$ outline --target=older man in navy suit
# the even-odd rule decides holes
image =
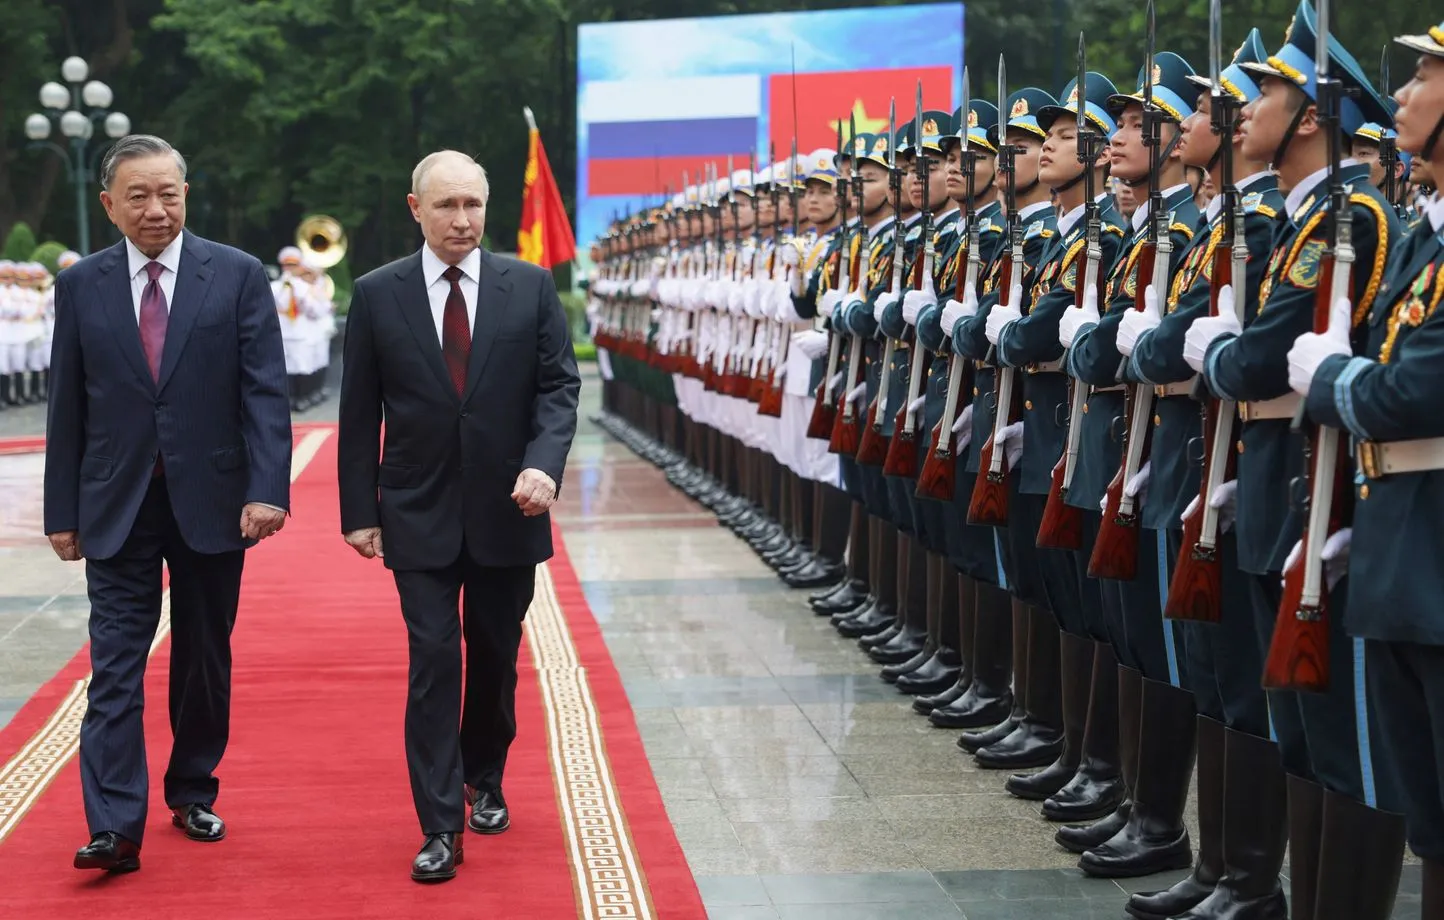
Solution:
[[[215,842],[225,837],[225,825],[213,810],[219,784],[214,774],[228,741],[231,662],[229,638],[235,620],[245,549],[282,529],[289,501],[291,435],[282,340],[267,277],[260,263],[249,255],[183,231],[187,188],[184,158],[161,138],[136,134],[119,140],[102,163],[102,203],[125,240],[74,265],[58,279],[46,456],[44,526],[56,554],[63,560],[85,559],[90,602],[89,636],[93,674],[80,741],[81,775],[91,839],[75,856],[76,868],[135,871],[146,822],[148,783],[142,720],[144,666],[162,614],[162,564],[169,568],[172,643],[169,701],[174,743],[163,783],[173,825],[193,840]]]

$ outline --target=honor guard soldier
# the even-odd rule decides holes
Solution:
[[[952,254],[948,259],[949,297],[934,317],[930,309],[918,315],[918,337],[948,356],[948,387],[959,387],[953,420],[939,419],[938,440],[951,439],[953,491],[944,503],[944,528],[948,560],[957,576],[959,642],[963,655],[960,674],[953,687],[937,697],[920,699],[914,707],[927,712],[931,724],[938,728],[971,730],[992,729],[992,734],[969,751],[1007,736],[1015,726],[1009,715],[1014,705],[1010,604],[991,531],[967,523],[967,511],[976,475],[967,469],[974,408],[979,390],[971,361],[959,352],[954,331],[965,316],[975,314],[985,280],[1003,250],[1005,224],[997,185],[998,149],[995,132],[999,116],[996,103],[969,95],[966,107],[954,113],[952,135],[939,141],[948,165],[950,195],[963,206]]]
[[[1333,534],[1330,570],[1349,565],[1347,631],[1363,649],[1363,660],[1355,659],[1368,693],[1372,722],[1358,727],[1360,744],[1371,740],[1378,769],[1377,807],[1405,813],[1410,848],[1423,860],[1422,919],[1444,916],[1444,790],[1441,786],[1441,718],[1444,707],[1444,633],[1439,615],[1440,571],[1436,563],[1444,496],[1444,420],[1438,406],[1444,376],[1444,205],[1436,198],[1422,220],[1395,249],[1389,272],[1362,317],[1367,339],[1358,358],[1347,331],[1360,302],[1348,294],[1334,302],[1335,319],[1328,330],[1299,336],[1288,354],[1289,386],[1306,397],[1309,420],[1338,430],[1356,450],[1352,527]],[[1316,917],[1350,916],[1366,920],[1389,916],[1399,869],[1391,818],[1354,800],[1332,796],[1325,809]],[[1395,120],[1399,147],[1438,173],[1444,162],[1444,25],[1443,21],[1422,34],[1401,36],[1395,41],[1419,55],[1413,77],[1395,96],[1400,104]],[[1327,907],[1324,893],[1340,898],[1345,906]],[[1348,673],[1333,672],[1331,681],[1352,681]],[[1344,845],[1337,851],[1329,843],[1337,836]],[[1361,257],[1354,269],[1356,276],[1366,264]],[[1344,875],[1339,881],[1325,881],[1331,873]]]
[[[894,200],[890,192],[891,135],[859,133],[853,139],[850,167],[861,195],[854,196],[864,234],[857,276],[833,317],[834,326],[852,337],[831,448],[838,454],[845,488],[865,507],[868,515],[867,557],[869,562],[868,583],[872,590],[869,601],[851,611],[833,615],[833,624],[843,636],[855,638],[878,635],[895,624],[898,543],[896,533],[886,517],[886,494],[881,489],[880,471],[864,468],[856,459],[858,431],[868,423],[869,393],[875,393],[880,374],[881,349],[875,338],[877,327],[872,305],[890,284],[892,258],[896,244]],[[845,429],[854,433],[844,438]]]
[[[18,396],[12,389],[12,374],[14,370],[12,355],[19,336],[20,290],[17,284],[17,266],[13,261],[0,259],[0,410],[18,403]]]
[[[883,333],[896,342],[899,371],[890,384],[898,393],[897,409],[883,420],[883,433],[890,441],[882,469],[893,515],[908,542],[907,605],[900,630],[892,640],[870,651],[874,660],[885,665],[880,676],[903,692],[917,694],[942,692],[956,681],[960,666],[955,645],[942,645],[942,611],[945,601],[954,610],[956,580],[947,574],[946,533],[942,507],[916,497],[919,447],[926,422],[926,397],[923,386],[933,356],[918,342],[914,324],[921,309],[936,303],[939,230],[956,220],[956,209],[948,193],[946,170],[940,139],[953,120],[946,111],[923,110],[913,118],[909,145],[899,151],[899,163],[910,179],[905,188],[909,206],[920,215],[908,228],[901,297],[890,297],[879,319]]]
[[[17,266],[17,280],[20,292],[16,339],[18,343],[12,356],[13,369],[12,384],[13,395],[18,403],[26,404],[40,401],[39,378],[42,368],[42,350],[45,346],[45,292],[52,281],[48,270],[37,261]],[[44,356],[48,360],[48,349]]]
[[[980,394],[974,405],[969,465],[975,476],[968,511],[969,526],[980,528],[990,539],[1002,569],[1000,583],[1010,591],[1013,673],[1012,732],[975,750],[976,763],[988,769],[1026,769],[1054,765],[1063,751],[1058,628],[1043,593],[1036,549],[1037,521],[1030,521],[1033,509],[1018,506],[1023,427],[1022,373],[996,360],[996,340],[1003,327],[1030,309],[1033,286],[1056,234],[1057,218],[1050,191],[1040,180],[1040,159],[1044,133],[1037,121],[1037,111],[1057,104],[1056,98],[1039,88],[1026,88],[1007,96],[999,126],[988,133],[1000,152],[997,183],[1003,191],[1006,246],[986,273],[978,311],[952,328],[953,350],[974,361],[975,384]],[[1051,770],[1039,782],[1023,777],[1010,778],[1007,787],[1035,799],[1045,798],[1073,776],[1071,769],[1049,789],[1060,770]]]
[[[1039,159],[1039,179],[1052,193],[1060,215],[1033,286],[1028,314],[991,318],[999,361],[1021,371],[1024,405],[1015,512],[1033,522],[1041,587],[1060,630],[1064,747],[1053,767],[1033,777],[1010,781],[1009,791],[1032,798],[1043,798],[1042,814],[1050,820],[1075,823],[1096,820],[1112,814],[1124,797],[1118,750],[1118,667],[1103,616],[1098,582],[1086,576],[1088,548],[1055,536],[1071,463],[1063,456],[1082,426],[1081,409],[1069,428],[1070,404],[1084,406],[1088,388],[1070,382],[1064,373],[1058,325],[1064,312],[1078,301],[1080,286],[1094,278],[1093,286],[1110,273],[1123,245],[1123,224],[1108,192],[1106,145],[1118,126],[1107,105],[1117,88],[1101,74],[1086,71],[1080,39],[1081,103],[1078,77],[1062,90],[1063,103],[1039,108],[1035,118],[1045,137]]]
[[[277,258],[281,275],[271,284],[281,328],[288,380],[289,397],[293,411],[301,411],[302,368],[309,357],[304,318],[310,287],[303,283],[301,276],[302,254],[296,246],[286,246],[279,253]]]
[[[1080,308],[1064,310],[1059,339],[1069,350],[1069,370],[1094,390],[1084,409],[1078,465],[1066,503],[1086,509],[1084,545],[1092,545],[1088,574],[1099,578],[1106,624],[1120,665],[1119,710],[1120,744],[1125,772],[1136,763],[1129,804],[1095,827],[1100,836],[1111,827],[1116,832],[1084,852],[1078,864],[1086,874],[1105,877],[1135,877],[1191,865],[1191,842],[1182,818],[1193,766],[1195,713],[1192,694],[1181,687],[1180,663],[1171,626],[1163,621],[1161,592],[1167,587],[1168,563],[1160,532],[1142,528],[1140,506],[1146,504],[1147,448],[1154,424],[1153,387],[1128,379],[1117,344],[1118,329],[1126,312],[1143,307],[1148,286],[1166,290],[1200,219],[1179,153],[1181,122],[1192,114],[1196,88],[1188,78],[1195,72],[1183,58],[1169,51],[1153,54],[1152,7],[1150,3],[1147,62],[1139,74],[1135,92],[1116,95],[1108,103],[1120,126],[1111,141],[1112,175],[1135,190],[1147,188],[1147,197],[1132,215],[1129,246],[1109,277],[1102,317],[1089,296]]]
[[[1199,837],[1194,872],[1167,891],[1134,895],[1128,910],[1135,917],[1190,917],[1285,918],[1288,908],[1278,880],[1288,833],[1285,782],[1277,745],[1271,740],[1267,700],[1261,685],[1263,658],[1248,611],[1250,583],[1237,569],[1237,546],[1230,519],[1219,515],[1233,486],[1223,487],[1233,449],[1234,409],[1208,400],[1209,426],[1204,427],[1194,399],[1195,371],[1183,358],[1184,339],[1194,320],[1218,311],[1223,287],[1247,313],[1257,313],[1257,297],[1283,200],[1266,160],[1245,157],[1236,130],[1240,109],[1260,96],[1257,82],[1242,65],[1264,62],[1268,52],[1255,28],[1226,67],[1210,66],[1217,79],[1192,77],[1199,89],[1197,111],[1183,124],[1182,159],[1186,166],[1206,170],[1217,193],[1167,293],[1151,292],[1144,311],[1129,311],[1118,329],[1119,352],[1131,356],[1130,375],[1154,386],[1160,421],[1154,432],[1152,472],[1143,525],[1167,533],[1167,559],[1178,560],[1164,610],[1184,639],[1185,674],[1198,711],[1196,776]]]
[[[1286,198],[1254,313],[1239,320],[1232,303],[1220,303],[1218,315],[1195,320],[1185,338],[1185,359],[1201,373],[1213,397],[1236,402],[1243,423],[1238,445],[1235,529],[1239,569],[1252,578],[1249,614],[1259,634],[1273,727],[1287,774],[1292,918],[1387,918],[1392,904],[1403,834],[1402,819],[1375,807],[1389,800],[1389,777],[1372,768],[1369,708],[1348,634],[1347,584],[1331,583],[1323,569],[1339,548],[1324,548],[1333,485],[1304,467],[1304,442],[1290,430],[1300,399],[1289,387],[1288,351],[1298,336],[1316,327],[1316,300],[1332,297],[1320,280],[1331,277],[1352,305],[1354,325],[1365,323],[1384,277],[1391,245],[1401,230],[1393,210],[1368,180],[1368,167],[1342,158],[1341,150],[1362,123],[1388,119],[1386,107],[1352,56],[1320,27],[1308,0],[1297,11],[1281,49],[1263,63],[1243,65],[1257,77],[1261,95],[1243,110],[1243,155],[1250,160],[1271,162]],[[1288,557],[1305,528],[1304,504],[1316,526],[1297,564]],[[1330,451],[1329,437],[1306,432],[1311,457]],[[1328,467],[1347,474],[1349,459],[1339,450]],[[1335,249],[1341,226],[1353,245]],[[1315,67],[1321,57],[1328,61],[1326,75]]]
[[[824,440],[806,436],[815,406],[815,394],[829,370],[827,357],[831,346],[826,317],[818,315],[819,299],[832,288],[842,251],[843,220],[838,167],[839,152],[823,147],[809,154],[800,207],[814,233],[804,246],[785,246],[779,253],[789,259],[796,253],[797,262],[791,265],[787,303],[778,305],[784,319],[793,327],[783,379],[783,425],[787,438],[792,439],[797,471],[811,486],[812,557],[804,568],[783,577],[791,587],[829,587],[847,573],[843,565],[851,504],[842,490],[838,460]]]

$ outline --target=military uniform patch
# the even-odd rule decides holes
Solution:
[[[1044,221],[1038,220],[1030,224],[1025,230],[1024,235],[1024,239],[1030,239],[1040,234],[1044,228]]]
[[[1138,274],[1138,269],[1136,264],[1129,268],[1124,283],[1124,293],[1131,298],[1136,298],[1137,294]]]
[[[1067,269],[1063,274],[1061,283],[1065,289],[1071,292],[1076,290],[1077,283],[1078,265],[1076,259]]]
[[[1314,289],[1318,283],[1322,265],[1322,259],[1326,249],[1325,243],[1320,240],[1310,240],[1304,244],[1296,258],[1289,268],[1287,278],[1290,284],[1302,289]]]
[[[1256,211],[1263,199],[1262,193],[1258,192],[1253,192],[1244,196],[1241,202],[1241,205],[1246,213],[1250,213]]]

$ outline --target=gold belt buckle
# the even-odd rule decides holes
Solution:
[[[1382,460],[1380,448],[1376,442],[1368,441],[1359,442],[1357,450],[1357,456],[1359,465],[1363,470],[1365,476],[1370,479],[1380,479],[1382,472]]]

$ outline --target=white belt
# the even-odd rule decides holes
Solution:
[[[1300,404],[1301,398],[1297,393],[1292,393],[1272,400],[1238,403],[1238,415],[1245,422],[1264,420],[1293,419]]]
[[[1063,371],[1063,361],[1060,359],[1051,361],[1034,363],[1027,366],[1027,372],[1031,374],[1040,373],[1055,373]]]
[[[1109,386],[1096,386],[1092,387],[1092,393],[1103,393],[1124,391],[1126,389],[1126,385],[1122,384],[1116,384]]]
[[[1357,448],[1358,463],[1367,478],[1377,479],[1387,475],[1422,472],[1444,469],[1444,438],[1428,438],[1384,443],[1362,441]]]
[[[1196,377],[1185,381],[1155,386],[1154,390],[1156,398],[1162,398],[1192,395]]]

